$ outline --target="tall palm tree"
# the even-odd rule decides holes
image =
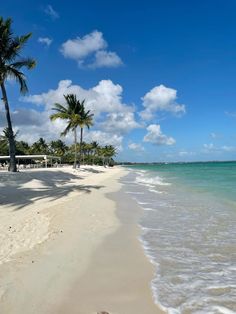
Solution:
[[[79,120],[78,124],[80,127],[80,143],[79,160],[79,164],[81,163],[82,151],[83,135],[83,131],[84,127],[87,127],[89,129],[93,124],[93,118],[94,114],[91,114],[89,109],[86,112],[85,107],[85,101],[84,99],[81,103],[80,119]]]
[[[11,29],[11,25],[12,21],[9,18],[4,21],[2,17],[0,17],[0,84],[2,95],[2,99],[4,103],[8,128],[9,136],[8,138],[9,142],[9,150],[10,158],[9,171],[16,172],[16,163],[15,154],[16,148],[10,113],[9,103],[8,100],[5,85],[6,80],[10,78],[14,79],[19,83],[20,87],[20,93],[25,94],[28,90],[25,77],[23,73],[21,72],[21,68],[25,67],[31,69],[35,66],[36,62],[30,58],[21,58],[20,55],[21,51],[25,44],[31,36],[31,33],[22,36],[18,36],[14,37]]]
[[[73,131],[74,133],[74,168],[76,168],[77,164],[77,127],[80,126],[80,128],[88,125],[92,125],[92,116],[89,112],[91,111],[85,111],[84,106],[84,102],[86,101],[81,102],[77,99],[76,95],[72,94],[67,94],[69,95],[64,95],[64,97],[66,101],[66,105],[64,106],[58,103],[55,104],[53,110],[57,111],[57,112],[51,115],[50,118],[53,122],[57,119],[67,120],[67,125],[65,129],[60,135],[65,136],[69,131]],[[81,148],[80,150],[80,161],[81,159]],[[83,133],[80,138],[82,139]],[[82,144],[82,140],[80,141]],[[90,116],[90,121],[89,119]]]

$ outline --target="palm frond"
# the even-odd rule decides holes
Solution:
[[[71,123],[67,123],[69,124],[67,126],[61,134],[61,136],[65,136],[70,132],[68,131],[73,130],[76,128],[72,126]]]
[[[62,113],[67,113],[68,111],[68,109],[62,105],[58,103],[55,103],[53,108],[51,109]]]
[[[53,121],[58,120],[56,119],[69,120],[70,116],[69,117],[68,113],[58,112],[57,113],[50,115],[50,120]]]
[[[15,79],[20,85],[20,91],[23,95],[24,94],[28,92],[28,88],[26,83],[26,79],[23,73],[14,68],[10,66],[9,65],[6,69],[6,76]]]
[[[13,51],[14,50],[14,55],[17,56],[19,55],[25,44],[32,35],[32,33],[28,33],[28,34],[20,36],[18,36],[14,38],[13,37],[12,44],[13,44],[12,48],[15,48],[11,50]]]
[[[19,42],[21,46],[25,44],[32,35],[32,33],[27,33],[29,34],[23,35],[18,37]]]
[[[31,69],[36,66],[36,61],[34,59],[30,58],[24,58],[26,59],[22,59],[16,62],[10,64],[10,66],[16,69],[19,69],[23,67],[28,67],[26,68]]]

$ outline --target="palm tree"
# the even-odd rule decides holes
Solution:
[[[30,147],[28,143],[24,141],[16,141],[16,153],[20,155],[25,155],[29,153],[30,151]]]
[[[84,106],[84,101],[80,102],[74,94],[64,95],[66,102],[66,107],[58,103],[55,104],[53,110],[58,111],[50,116],[51,121],[58,119],[66,120],[68,124],[65,129],[60,135],[65,136],[70,131],[74,131],[74,169],[77,165],[77,128],[79,125],[81,129],[84,125],[88,126],[92,125],[92,116],[88,110],[86,113]],[[80,143],[82,143],[83,132],[81,130]],[[80,147],[80,162],[81,158],[81,145]]]
[[[31,153],[36,154],[47,154],[49,153],[49,149],[48,145],[44,139],[43,138],[39,138],[39,140],[33,143],[31,147]]]
[[[103,155],[105,158],[105,165],[109,165],[108,166],[112,164],[112,157],[116,155],[116,148],[114,146],[110,145],[107,146],[107,144],[103,149]]]
[[[2,95],[2,99],[4,103],[8,128],[9,135],[8,139],[9,143],[9,148],[10,160],[9,171],[16,172],[16,163],[15,154],[16,148],[10,113],[10,111],[5,85],[6,79],[13,78],[18,82],[20,86],[20,93],[25,94],[28,90],[25,77],[23,73],[21,72],[21,68],[25,67],[31,69],[35,66],[36,62],[30,58],[21,58],[20,55],[22,49],[25,44],[31,36],[31,33],[21,36],[14,37],[11,29],[11,25],[12,21],[9,18],[4,21],[2,17],[0,17],[0,84]]]
[[[51,141],[50,145],[50,149],[53,154],[60,157],[63,157],[67,150],[67,146],[66,145],[62,140],[58,139],[59,140]]]
[[[79,118],[78,124],[80,127],[80,143],[79,160],[79,165],[81,162],[82,152],[83,134],[83,130],[85,126],[89,129],[93,124],[93,118],[94,114],[91,114],[89,109],[86,112],[85,108],[84,103],[85,105],[85,101],[84,99],[81,103],[80,120]]]

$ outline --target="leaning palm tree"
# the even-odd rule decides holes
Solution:
[[[21,68],[25,67],[31,69],[35,66],[36,62],[30,58],[21,58],[20,55],[21,51],[25,44],[31,36],[31,33],[21,36],[14,37],[11,29],[11,25],[12,21],[9,18],[4,21],[2,17],[0,17],[0,85],[2,94],[2,98],[3,102],[4,102],[9,136],[8,135],[9,146],[10,162],[9,167],[9,171],[16,172],[16,162],[15,155],[16,147],[12,125],[8,100],[5,85],[6,80],[10,78],[15,79],[19,83],[20,87],[20,93],[25,94],[28,90],[25,77],[23,73],[21,72]]]
[[[91,116],[89,113],[85,111],[84,106],[84,101],[81,103],[74,94],[67,94],[69,95],[64,95],[64,97],[66,101],[66,105],[64,106],[58,103],[55,104],[53,110],[57,111],[57,112],[51,115],[50,118],[53,122],[57,119],[67,120],[67,125],[65,129],[61,134],[63,136],[67,135],[70,131],[74,131],[74,168],[76,168],[77,164],[77,127],[80,126],[88,125],[89,123],[89,127],[92,123],[92,117],[91,117],[91,121],[88,121],[88,116]],[[81,159],[81,148],[80,150],[80,161]],[[86,116],[87,120],[85,118]]]

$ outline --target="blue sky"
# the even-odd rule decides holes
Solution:
[[[19,138],[33,142],[41,135],[49,141],[59,136],[63,124],[59,121],[53,125],[48,119],[54,101],[63,101],[63,93],[74,92],[81,98],[86,98],[88,108],[95,112],[95,123],[93,128],[85,134],[87,140],[96,140],[103,144],[113,144],[120,150],[117,159],[133,161],[180,161],[203,160],[233,160],[236,156],[236,1],[167,1],[86,1],[24,1],[24,8],[19,0],[1,2],[1,16],[13,18],[13,29],[16,34],[34,33],[24,51],[24,55],[34,57],[37,61],[37,68],[27,73],[29,92],[26,98],[21,98],[14,82],[8,81],[7,87],[15,128],[20,130]],[[0,128],[5,127],[2,107],[0,113]],[[70,142],[73,137],[67,137],[65,141]]]

